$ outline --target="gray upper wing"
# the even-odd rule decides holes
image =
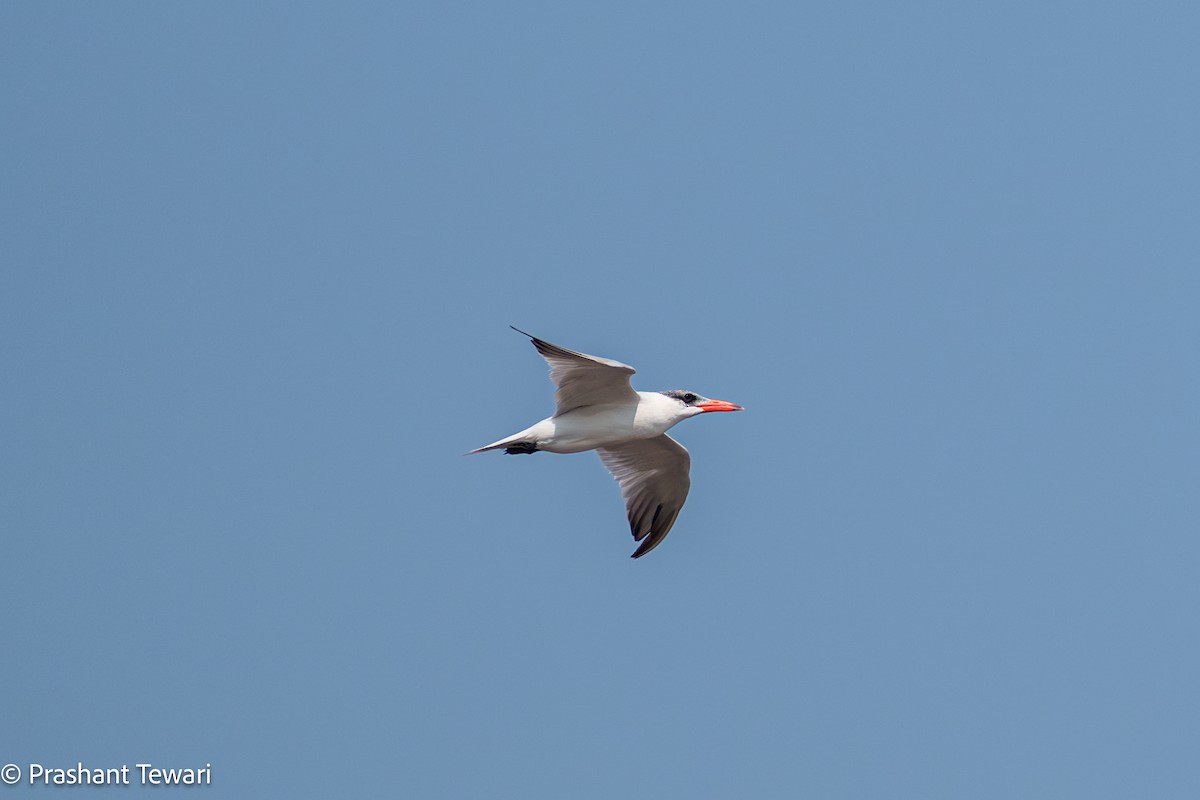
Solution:
[[[638,398],[630,383],[630,378],[635,372],[634,368],[620,362],[576,352],[550,343],[513,328],[530,337],[534,346],[550,366],[550,378],[557,388],[555,396],[556,406],[556,416],[582,406],[619,403],[635,403]]]

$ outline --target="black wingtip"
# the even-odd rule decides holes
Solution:
[[[662,537],[654,538],[653,536],[645,539],[637,549],[630,557],[634,559],[638,559],[647,554],[651,551],[662,541]]]
[[[663,507],[660,503],[655,510],[649,528],[640,541],[640,545],[631,557],[635,559],[645,555],[655,549],[665,538],[674,524],[675,516],[669,514],[663,525],[659,526],[659,520]],[[631,527],[636,541],[638,532],[634,529],[631,521]]]
[[[532,339],[538,338],[533,335],[519,329],[514,326],[510,325],[510,328],[515,331]]]

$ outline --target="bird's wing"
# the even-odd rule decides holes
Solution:
[[[608,404],[636,403],[639,397],[630,384],[629,377],[635,373],[634,368],[617,361],[579,353],[550,343],[514,328],[518,332],[530,337],[534,346],[550,366],[550,378],[557,388],[555,396],[556,406],[556,416],[582,406]]]
[[[690,456],[685,448],[666,434],[651,438],[632,440],[613,446],[596,449],[604,465],[619,483],[626,506],[632,534],[635,540],[641,543],[632,557],[637,558],[647,553],[660,543],[672,527],[686,499],[690,486]]]

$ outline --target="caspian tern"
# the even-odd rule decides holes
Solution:
[[[664,432],[683,420],[707,412],[737,412],[743,407],[727,401],[710,399],[689,391],[637,392],[629,383],[635,369],[620,362],[572,351],[513,328],[527,337],[550,366],[550,378],[557,388],[555,414],[520,432],[467,453],[471,454],[503,448],[507,454],[530,454],[540,451],[565,454],[595,449],[604,465],[620,484],[634,541],[641,543],[631,557],[640,558],[658,545],[672,528],[690,489],[690,457],[687,450]]]

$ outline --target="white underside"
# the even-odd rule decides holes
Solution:
[[[495,448],[509,443],[526,442],[535,444],[538,450],[556,453],[574,453],[634,440],[651,438],[661,435],[680,421],[701,411],[683,408],[678,402],[659,393],[639,393],[639,403],[633,404],[588,406],[570,411],[562,415],[547,418],[522,431],[481,449]]]

